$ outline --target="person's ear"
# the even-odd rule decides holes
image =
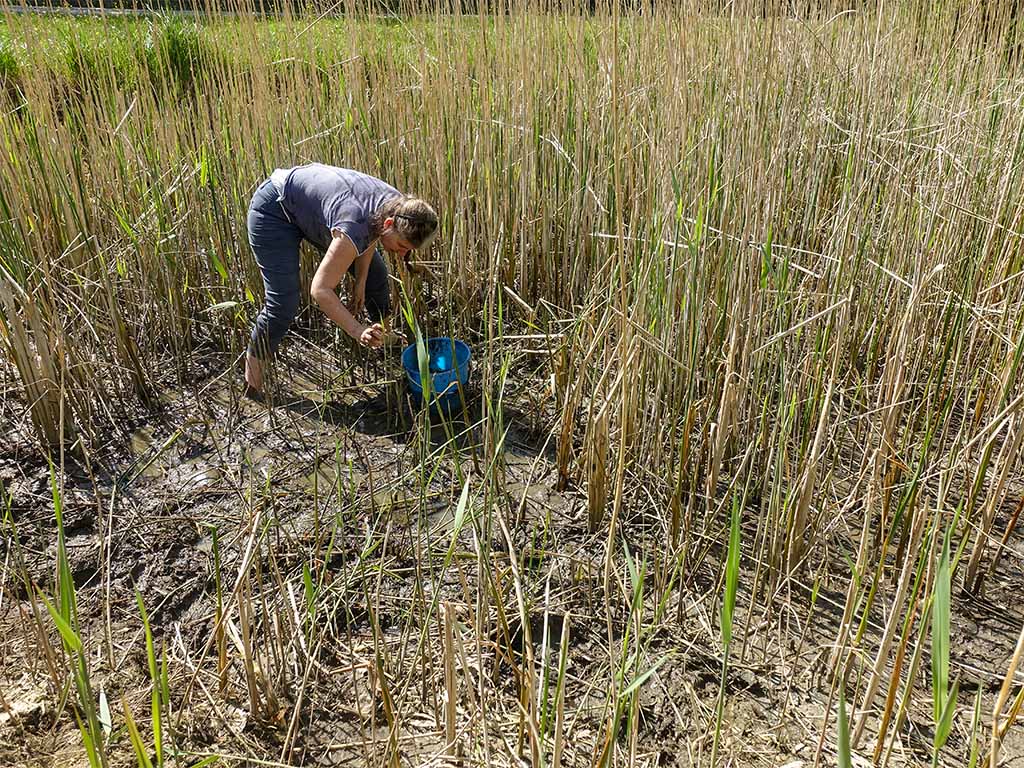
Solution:
[[[394,224],[394,217],[389,217],[384,220],[383,225],[383,231],[386,231],[392,229]]]

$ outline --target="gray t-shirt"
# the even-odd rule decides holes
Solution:
[[[401,194],[395,188],[376,178],[353,170],[314,163],[287,169],[277,169],[271,177],[281,203],[285,211],[307,240],[325,250],[333,239],[332,230],[341,230],[352,240],[359,254],[365,251],[371,240],[369,225],[371,215],[386,201]]]

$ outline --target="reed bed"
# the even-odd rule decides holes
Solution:
[[[2,589],[11,664],[25,665],[56,706],[53,733],[76,733],[88,764],[322,764],[655,765],[856,764],[1000,765],[1022,702],[1020,578],[1024,426],[1024,81],[1017,11],[898,1],[779,14],[694,3],[632,10],[527,4],[478,12],[350,4],[340,19],[315,12],[89,20],[8,15],[0,36],[0,298],[6,417],[17,457],[53,486],[49,497],[25,495],[24,474],[3,477],[7,543]],[[464,337],[475,348],[479,404],[460,421],[407,412],[401,452],[384,462],[350,429],[289,433],[288,420],[237,402],[237,382],[220,403],[209,400],[214,382],[232,382],[262,292],[243,222],[251,192],[273,169],[316,160],[363,169],[436,203],[442,226],[423,279],[400,271],[408,331]],[[185,545],[123,528],[151,508],[137,494],[174,476],[147,471],[191,441],[207,443],[220,479],[212,513],[184,492],[166,521],[188,519]],[[288,360],[322,360],[310,385],[319,415],[346,386],[330,368],[352,351],[306,306]],[[170,577],[174,590],[120,578],[119,563],[184,548],[208,565]],[[79,504],[98,549],[74,570],[61,510],[83,482],[92,499]],[[135,464],[127,458],[126,436],[149,417],[163,425]],[[980,667],[971,651],[985,607],[1002,620]],[[17,760],[32,741],[17,707],[0,700]],[[250,448],[255,427],[280,451],[270,470]],[[196,609],[192,622],[165,618],[184,587]],[[358,360],[364,380],[394,375],[375,357]],[[527,462],[508,436],[529,433]]]

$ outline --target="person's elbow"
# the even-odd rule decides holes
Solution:
[[[310,289],[310,296],[317,306],[323,309],[333,292],[326,286],[314,283]]]

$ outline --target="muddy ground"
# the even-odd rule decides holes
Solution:
[[[340,375],[336,357],[299,338],[288,345],[274,407],[241,398],[233,361],[212,352],[198,358],[186,380],[165,383],[159,410],[129,414],[88,458],[66,456],[61,474],[66,541],[95,692],[102,690],[114,713],[112,765],[134,764],[121,714],[122,698],[148,733],[149,683],[143,629],[133,590],[143,596],[158,647],[166,648],[176,739],[186,766],[217,752],[230,764],[376,765],[386,761],[388,743],[402,764],[529,764],[516,675],[525,651],[554,667],[568,616],[563,765],[592,765],[601,756],[609,681],[609,641],[636,648],[628,615],[629,571],[620,555],[609,588],[618,601],[607,622],[604,597],[606,531],[588,533],[586,497],[576,488],[559,490],[542,374],[522,361],[514,375],[537,385],[506,394],[503,413],[508,437],[495,452],[478,425],[480,395],[450,434],[435,425],[428,441],[405,397],[396,355],[365,358]],[[853,552],[852,533],[837,523],[824,561],[749,608],[753,562],[744,560],[738,602],[738,639],[727,678],[722,754],[739,766],[786,766],[835,765],[835,706],[828,674],[850,572],[843,551]],[[707,555],[676,575],[665,560],[665,515],[642,468],[632,466],[622,531],[633,561],[645,564],[641,654],[627,680],[661,662],[643,685],[636,710],[622,715],[637,721],[635,742],[623,735],[615,744],[620,764],[679,766],[708,764],[721,661],[717,619],[721,530],[708,527]],[[24,407],[10,394],[4,399],[0,478],[9,500],[0,595],[0,765],[45,767],[87,764],[72,713],[73,690],[55,688],[25,583],[49,595],[54,591],[56,540],[50,469],[31,438]],[[1021,627],[1024,543],[1016,533],[982,597],[954,596],[953,674],[960,677],[962,708],[946,751],[946,765],[963,765],[975,691],[981,690],[985,727]],[[924,653],[915,701],[900,730],[890,765],[927,763],[931,740],[928,653]],[[222,597],[247,600],[258,665],[254,696],[243,665],[237,609],[230,608],[226,672],[217,671],[215,533]],[[464,525],[452,546],[454,518],[465,477],[479,506],[486,491],[507,517],[508,537],[496,526]],[[454,618],[454,680],[461,761],[446,756],[444,614]],[[1024,738],[1015,727],[1003,747],[1004,765],[1024,765]],[[317,582],[315,619],[303,617],[305,573]],[[63,674],[58,636],[44,611],[42,622]],[[527,633],[518,619],[517,575],[531,622]],[[869,760],[874,747],[872,720],[857,753]],[[871,615],[867,635],[878,634],[886,616]],[[820,578],[815,610],[809,611],[810,584]],[[744,519],[744,536],[753,536],[756,521]],[[483,482],[493,462],[499,481]]]

